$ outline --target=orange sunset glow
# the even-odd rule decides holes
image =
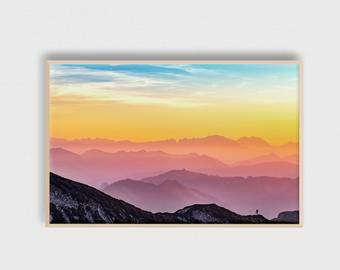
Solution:
[[[193,137],[202,137],[216,134],[235,139],[244,136],[253,136],[260,137],[273,144],[280,144],[298,141],[298,126],[299,122],[298,103],[298,69],[296,65],[238,65],[220,65],[163,65],[150,68],[148,65],[133,66],[128,68],[124,65],[109,66],[87,65],[52,65],[51,70],[52,81],[51,88],[51,137],[70,139],[89,137],[121,140],[144,141]]]

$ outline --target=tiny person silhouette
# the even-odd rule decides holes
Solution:
[[[257,208],[256,210],[256,215],[260,214],[259,213],[259,210]]]

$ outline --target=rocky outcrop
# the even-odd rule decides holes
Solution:
[[[272,221],[279,223],[287,223],[298,224],[299,222],[299,211],[297,210],[295,211],[286,211],[279,213],[279,214],[277,218],[272,219]]]

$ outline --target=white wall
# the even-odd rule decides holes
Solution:
[[[340,21],[338,1],[259,0],[255,1],[194,1],[175,0],[161,1],[87,1],[81,0],[29,1],[5,0],[0,3],[0,121],[1,125],[0,140],[1,187],[0,192],[0,269],[7,269],[228,269],[340,269],[339,244],[340,215],[339,124],[340,107],[339,68],[340,48],[339,29]],[[45,228],[43,222],[43,137],[44,101],[43,61],[46,57],[55,58],[85,58],[86,53],[92,58],[141,58],[145,52],[147,58],[171,58],[183,59],[187,53],[191,57],[242,59],[276,59],[297,58],[305,61],[304,122],[304,184],[305,223],[304,228],[221,228],[191,228]]]

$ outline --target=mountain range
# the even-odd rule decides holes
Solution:
[[[64,177],[100,189],[104,193],[152,213],[177,211],[190,205],[206,205],[215,204],[243,215],[253,214],[257,208],[264,216],[272,218],[276,217],[278,212],[291,209],[299,209],[299,160],[297,143],[289,143],[281,145],[272,145],[260,138],[254,137],[243,137],[235,140],[220,136],[214,135],[201,138],[186,138],[178,140],[171,139],[167,140],[143,142],[121,141],[98,139],[87,139],[69,140],[52,138],[50,153],[50,171]]]
[[[244,160],[255,158],[259,156],[266,155],[273,153],[283,158],[282,162],[287,157],[294,156],[298,156],[299,150],[299,144],[294,142],[278,145],[272,145],[261,138],[255,137],[242,137],[236,140],[217,135],[213,135],[199,138],[185,138],[177,140],[173,139],[160,140],[156,141],[136,142],[125,140],[97,139],[77,139],[71,140],[56,138],[51,138],[50,142],[51,148],[56,148],[60,147],[79,154],[92,149],[96,149],[106,152],[131,151],[139,151],[143,150],[150,151],[163,151],[172,154],[179,154],[196,153],[199,155],[206,155],[228,164]]]
[[[297,209],[299,206],[299,182],[298,178],[257,177],[222,177],[214,175],[210,175],[184,170],[172,170],[156,176],[144,178],[140,180],[124,180],[105,185],[102,191],[112,196],[126,201],[151,212],[168,211],[172,211],[190,204],[215,203],[222,206],[242,214],[254,213],[257,208],[263,214],[268,217],[275,217],[278,212],[287,209]]]
[[[224,169],[226,164],[204,155],[198,155],[193,153],[184,155],[170,154],[160,151],[121,151],[114,153],[110,153],[92,149],[81,154],[77,154],[61,148],[54,148],[50,150],[50,163],[51,171],[69,178],[95,186],[97,186],[106,181],[111,181],[127,178],[141,178],[162,173],[172,169],[180,169],[185,168],[196,171],[217,168]]]
[[[190,188],[184,186],[175,180],[166,180],[159,184],[154,184],[129,179],[125,179],[106,186],[102,191],[116,198],[121,199],[146,210],[153,212],[173,212],[188,205],[197,204],[207,204],[218,201],[212,196],[204,193],[204,192]]]
[[[282,157],[280,157],[276,154],[272,152],[271,153],[259,156],[253,158],[240,161],[236,162],[231,165],[235,166],[248,165],[252,165],[264,163],[281,162],[287,162],[295,164],[298,164],[298,155],[293,155]]]
[[[173,213],[153,213],[143,210],[121,200],[116,199],[92,187],[59,176],[50,172],[50,224],[65,224],[69,223],[76,224],[89,224],[93,223],[98,224],[102,223],[117,224],[220,224],[267,224],[298,223],[298,220],[292,220],[293,215],[288,212],[278,216],[276,220],[269,220],[261,215],[249,215],[243,216],[215,204],[198,204],[187,206]],[[284,220],[285,217],[289,217],[289,221]]]
[[[154,175],[161,174],[171,170],[185,169],[193,171],[221,176],[243,176],[241,177],[256,176],[285,177],[295,178],[299,175],[298,165],[287,161],[283,161],[274,155],[272,161],[268,158],[258,158],[247,160],[242,163],[228,165],[214,158],[204,155],[194,153],[182,154],[171,154],[161,151],[147,151],[143,150],[137,151],[120,151],[113,153],[105,152],[100,150],[94,149],[89,150],[81,154],[74,153],[62,148],[52,148],[50,151],[50,163],[51,171],[64,176],[93,186],[98,187],[105,182],[111,182],[128,178],[135,179],[139,179]]]

